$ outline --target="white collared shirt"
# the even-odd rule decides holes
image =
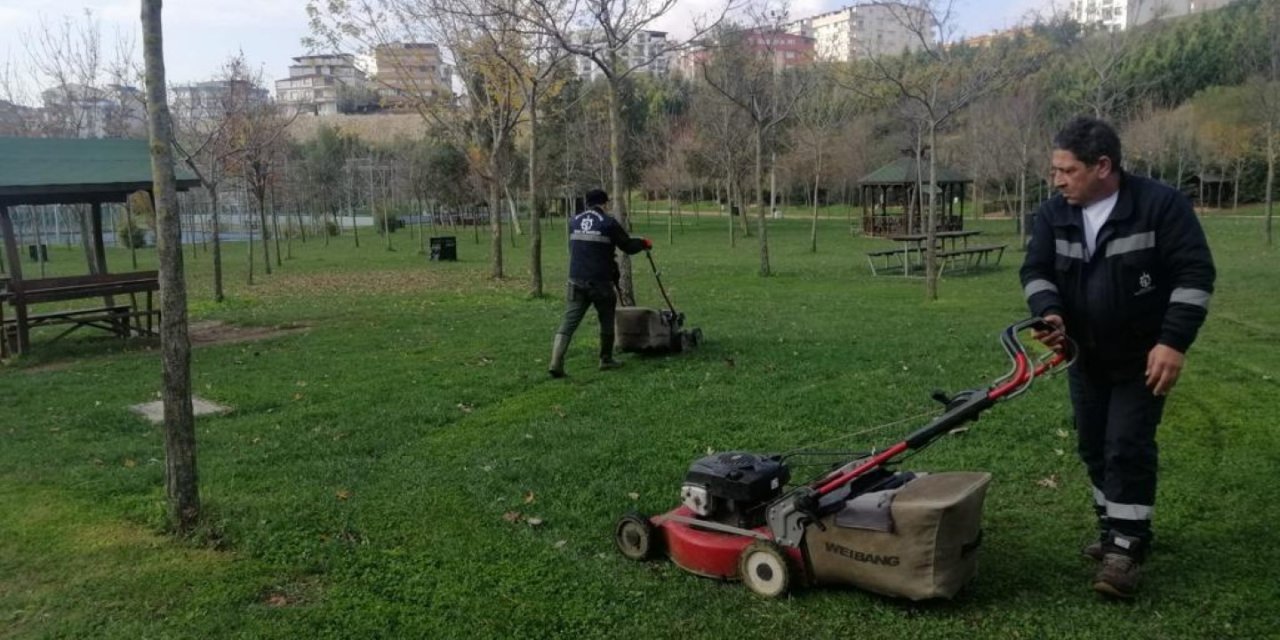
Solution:
[[[1095,252],[1098,233],[1111,214],[1118,200],[1119,190],[1105,198],[1083,207],[1084,236],[1086,244],[1086,260],[1090,260]]]

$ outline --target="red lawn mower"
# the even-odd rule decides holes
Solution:
[[[1064,370],[1070,363],[1071,344],[1064,353],[1049,352],[1034,360],[1019,337],[1024,330],[1048,331],[1050,327],[1040,318],[1031,318],[1006,327],[999,339],[1012,364],[1010,372],[987,387],[949,395],[937,390],[932,396],[946,406],[944,413],[888,449],[861,453],[807,484],[786,488],[792,474],[786,456],[738,452],[716,453],[692,463],[681,489],[682,504],[664,514],[648,517],[633,513],[620,518],[615,527],[615,544],[625,557],[635,560],[652,559],[663,553],[681,568],[694,574],[725,580],[742,580],[750,590],[764,597],[781,597],[795,584],[850,584],[889,595],[917,600],[952,596],[976,573],[976,549],[981,539],[981,511],[989,473],[939,473],[923,475],[889,469],[906,453],[920,450],[998,403],[1027,391],[1036,377]]]

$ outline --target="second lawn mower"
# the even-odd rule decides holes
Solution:
[[[667,309],[657,309],[634,306],[625,306],[616,308],[615,333],[615,347],[624,352],[655,354],[683,352],[698,347],[702,341],[702,332],[700,328],[685,329],[685,316],[675,308],[663,285],[660,274],[650,252],[646,250],[646,255],[663,298],[667,304]]]

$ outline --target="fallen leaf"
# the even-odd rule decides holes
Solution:
[[[345,501],[351,498],[352,494],[349,490],[343,489],[336,492],[337,499]]]
[[[1059,486],[1059,481],[1056,473],[1041,479],[1037,481],[1037,485],[1049,489],[1057,489]]]
[[[272,595],[266,600],[265,605],[273,607],[282,607],[289,604],[287,597],[285,595],[276,593]]]
[[[538,517],[532,517],[525,520],[529,525],[533,527],[538,527],[543,524],[543,520]]]
[[[298,401],[303,399],[303,394],[299,392],[293,395],[293,399],[294,401]]]
[[[1063,429],[1057,429],[1056,434],[1059,438],[1063,438],[1064,439],[1068,437],[1069,435],[1067,431]]]
[[[637,492],[631,492],[627,494],[630,499],[633,500],[638,500],[640,496],[641,495]]]
[[[563,419],[567,417],[567,415],[563,409],[560,405],[556,405],[552,406],[551,411]]]
[[[123,466],[127,468],[134,468],[137,464],[135,460],[127,458],[123,462]]]
[[[532,504],[537,499],[533,491],[528,491],[524,496],[524,504]]]
[[[508,522],[513,523],[518,522],[523,519],[523,515],[518,512],[512,511],[508,511],[503,514],[503,519]]]
[[[1066,452],[1062,449],[1054,449],[1055,454],[1059,456],[1064,456]]]
[[[473,411],[473,406],[462,403],[458,403],[456,407],[464,413],[468,414]]]
[[[554,548],[558,549],[562,548],[567,544],[567,540],[559,540],[554,543]]]

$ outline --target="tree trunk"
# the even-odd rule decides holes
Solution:
[[[530,113],[529,156],[528,162],[529,180],[530,214],[530,256],[531,296],[537,298],[543,297],[542,250],[541,210],[543,203],[539,196],[537,176],[537,135],[538,129],[536,88],[532,95],[529,107]]]
[[[926,220],[926,296],[928,300],[935,301],[938,297],[936,230],[937,209],[936,184],[936,122],[930,122],[929,131],[929,173],[928,212]]]
[[[814,177],[811,235],[811,253],[816,253],[817,249],[817,235],[820,181],[822,162],[822,155],[821,146],[819,145],[816,150],[816,159]]]
[[[770,273],[767,238],[767,226],[763,193],[762,172],[763,130],[758,124],[755,133],[755,156],[754,177],[756,196],[757,229],[759,236],[760,262],[759,275],[766,278]]]
[[[1274,129],[1274,125],[1269,122],[1267,138],[1267,171],[1265,201],[1266,219],[1265,223],[1266,243],[1268,247],[1273,246],[1273,225],[1272,220],[1273,212],[1275,168],[1277,151],[1275,147],[1277,133]]]
[[[1239,205],[1239,195],[1240,179],[1243,169],[1243,159],[1238,159],[1236,163],[1233,182],[1233,211],[1238,209]]]
[[[270,236],[268,222],[266,215],[265,193],[261,196],[257,197],[258,210],[260,227],[260,235],[262,242],[264,271],[266,275],[272,274],[270,247]]]
[[[195,527],[200,517],[194,421],[191,396],[190,357],[185,280],[181,247],[181,232],[171,140],[173,132],[167,103],[161,20],[161,0],[143,0],[141,14],[143,33],[148,119],[158,228],[159,278],[161,309],[160,327],[163,375],[164,433],[166,454],[165,483],[170,518],[178,533],[190,533]]]
[[[214,285],[214,301],[221,303],[224,299],[222,259],[220,237],[220,216],[217,190],[216,186],[208,188],[211,200],[212,222],[212,230]]]
[[[609,86],[608,97],[610,140],[611,186],[611,198],[615,214],[623,229],[630,232],[631,228],[629,214],[625,205],[625,192],[621,167],[622,159],[621,138],[620,89],[618,79],[610,73],[607,78]],[[618,304],[624,306],[634,306],[634,288],[630,256],[624,253],[619,258],[620,278],[619,289],[621,296]],[[613,61],[616,70],[616,55]]]
[[[502,226],[502,206],[499,187],[500,166],[497,156],[502,141],[497,141],[490,150],[490,158],[488,163],[489,179],[488,191],[489,205],[489,218],[491,234],[491,278],[496,279],[504,278],[503,265]]]

